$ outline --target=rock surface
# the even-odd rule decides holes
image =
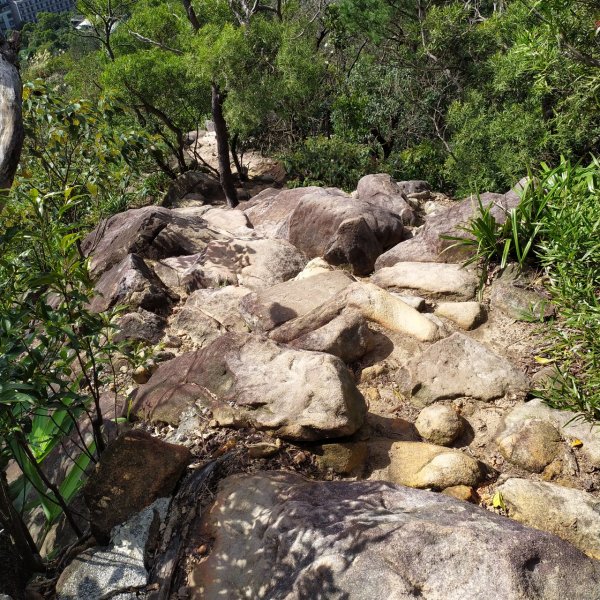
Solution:
[[[140,256],[131,254],[102,275],[95,286],[95,295],[90,303],[90,310],[94,312],[102,312],[119,305],[126,305],[132,308],[140,308],[160,314],[167,314],[171,309],[174,303],[179,300],[179,296],[167,288]]]
[[[274,286],[269,289],[250,294],[243,299],[240,304],[240,309],[249,326],[256,331],[268,331],[285,322],[307,313],[339,295],[353,280],[349,275],[341,271],[324,272],[308,278],[285,282]]]
[[[97,277],[124,259],[128,254],[136,254],[142,257],[157,260],[173,256],[190,255],[200,252],[208,242],[218,237],[217,233],[211,230],[201,218],[182,216],[166,208],[151,206],[138,209],[133,209],[117,214],[102,222],[87,236],[82,245],[83,252],[90,256],[90,270],[93,276]]]
[[[435,315],[449,319],[455,323],[464,330],[472,330],[481,324],[486,319],[486,311],[483,305],[478,302],[439,302],[436,306],[434,311]]]
[[[254,335],[227,333],[202,350],[185,354],[160,366],[148,383],[141,387],[134,403],[133,412],[146,419],[177,424],[181,413],[189,406],[197,402],[211,410],[217,423],[222,426],[244,427],[249,426],[262,430],[268,430],[281,437],[296,440],[316,440],[353,434],[362,424],[366,411],[365,402],[342,361],[336,357],[321,353],[295,350],[281,346],[263,337]]]
[[[455,333],[449,337],[437,342],[425,350],[421,356],[415,358],[409,366],[411,374],[411,390],[413,402],[422,406],[430,404],[439,400],[467,397],[488,401],[501,397],[508,393],[525,393],[529,387],[529,379],[505,359],[495,354],[478,342],[460,333]]]
[[[511,518],[532,527],[553,533],[571,543],[592,558],[600,559],[600,499],[585,492],[550,483],[511,478],[498,487]]]
[[[415,426],[420,435],[426,440],[431,443],[443,446],[449,446],[463,433],[465,426],[464,421],[451,406],[440,404],[433,404],[422,409],[415,422]]]
[[[428,217],[421,231],[414,237],[397,245],[383,254],[377,259],[376,268],[389,267],[399,262],[410,261],[456,263],[460,263],[473,254],[474,249],[454,246],[456,241],[445,239],[441,236],[460,237],[469,237],[461,228],[466,226],[471,218],[479,212],[479,203],[477,197],[471,196],[451,206]],[[486,193],[480,195],[479,199],[484,207],[492,206],[491,213],[500,224],[506,220],[507,211],[519,204],[520,196],[512,190],[506,194]],[[522,186],[521,182],[515,186],[515,190]]]
[[[165,318],[143,309],[140,309],[136,312],[128,313],[119,319],[118,324],[118,330],[113,339],[117,342],[125,340],[145,342],[149,344],[157,344],[163,336],[167,322]]]
[[[184,447],[166,443],[139,429],[121,435],[106,449],[94,472],[84,487],[84,497],[90,512],[92,533],[100,544],[107,543],[112,529],[159,498],[167,496],[172,492],[191,458],[189,451]]]
[[[380,269],[371,277],[372,282],[380,287],[413,290],[419,294],[431,297],[455,297],[468,300],[474,298],[478,284],[478,277],[474,271],[463,268],[459,265],[450,264],[419,262],[400,262],[393,266]]]
[[[387,174],[371,174],[360,179],[357,186],[357,194],[359,199],[390,211],[400,216],[404,225],[414,225],[416,217],[412,208],[408,202],[402,188]]]
[[[374,469],[371,479],[382,479],[410,487],[423,489],[427,488],[439,490],[458,485],[476,486],[484,481],[490,470],[482,463],[460,451],[428,443],[407,441],[387,442],[382,441],[371,443],[370,448],[372,453],[371,462]]]
[[[599,565],[555,536],[534,530],[466,503],[440,495],[380,482],[311,482],[291,473],[265,473],[256,475],[231,477],[224,481],[213,507],[204,517],[203,533],[214,541],[210,554],[192,572],[188,582],[190,598],[207,600],[239,597],[275,600],[297,600],[311,598],[334,600],[371,600],[379,598],[406,600],[417,596],[426,600],[463,600],[467,598],[501,598],[505,600],[558,600],[564,598],[596,598],[600,581]]]
[[[118,598],[122,599],[137,598],[135,591],[146,586],[148,582],[148,572],[145,565],[149,554],[155,541],[159,526],[166,516],[169,504],[169,498],[160,498],[122,525],[115,527],[112,533],[111,544],[106,548],[95,547],[84,552],[76,557],[61,574],[56,586],[57,600],[102,600],[108,598]]]
[[[200,255],[196,263],[189,267],[182,277],[183,286],[189,291],[201,288],[215,288],[230,284],[243,286],[256,290],[264,289],[293,278],[304,268],[306,261],[298,250],[292,245],[284,240],[260,239],[245,239],[236,238],[227,240],[211,241]]]

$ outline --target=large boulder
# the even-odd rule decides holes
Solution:
[[[400,242],[406,236],[401,217],[391,211],[373,204],[346,196],[335,190],[328,190],[326,194],[319,192],[304,195],[298,202],[288,221],[288,240],[305,254],[309,258],[322,257],[333,265],[350,265],[354,274],[363,276],[372,272],[376,259],[382,252]]]
[[[253,235],[252,226],[247,216],[241,211],[224,207],[201,206],[199,207],[190,207],[173,209],[173,212],[177,215],[190,218],[200,218],[210,226],[216,230],[225,232],[233,236],[248,235]]]
[[[85,239],[82,245],[83,252],[90,257],[90,272],[96,278],[121,261],[128,255],[134,253],[144,258],[159,259],[175,256],[188,255],[200,252],[208,242],[219,237],[218,233],[212,230],[202,218],[180,215],[166,208],[151,206],[138,209],[131,209],[113,216],[99,224]]]
[[[191,454],[187,448],[164,442],[143,431],[136,430],[122,434],[105,450],[94,472],[84,487],[84,497],[90,512],[92,533],[100,544],[108,543],[112,529],[156,500],[170,495],[191,459]]]
[[[140,308],[159,314],[168,314],[173,304],[179,300],[179,296],[166,287],[153,270],[148,266],[140,256],[131,253],[120,262],[102,275],[95,286],[95,294],[90,303],[90,310],[94,312],[102,312],[118,305],[125,305],[131,308]]]
[[[249,427],[272,432],[278,436],[294,440],[316,440],[353,434],[362,425],[366,411],[365,402],[343,362],[337,357],[317,352],[301,351],[287,348],[263,337],[249,334],[227,333],[202,350],[185,354],[161,365],[148,382],[139,389],[132,410],[144,419],[177,424],[184,410],[195,403],[210,409],[217,424],[222,426]]]
[[[258,290],[270,287],[295,277],[305,266],[306,260],[296,248],[285,240],[271,239],[234,238],[227,240],[216,240],[209,243],[196,262],[184,274],[182,280],[185,288],[189,291],[204,287],[220,287],[227,284],[239,285]]]
[[[571,543],[592,558],[600,559],[600,499],[586,492],[561,486],[556,484],[516,478],[510,478],[497,488],[511,518],[532,527],[553,533]]]
[[[491,213],[498,222],[502,223],[506,220],[508,211],[518,205],[520,201],[519,192],[525,184],[525,180],[521,180],[512,190],[505,194],[484,193],[479,196],[471,196],[437,213],[426,218],[425,224],[416,236],[397,245],[380,256],[377,260],[375,268],[379,269],[391,266],[399,262],[428,262],[461,263],[475,252],[473,247],[456,246],[456,241],[447,239],[443,236],[467,238],[471,236],[462,229],[467,226],[470,220],[479,213],[479,201],[486,208],[491,206]]]
[[[312,187],[279,190],[274,188],[269,188],[259,193],[249,201],[239,204],[257,233],[269,238],[288,238],[288,230],[287,226],[289,217],[296,207],[299,201],[303,196],[314,193],[326,194],[325,189]]]
[[[529,381],[526,375],[504,358],[497,355],[483,345],[461,333],[454,333],[449,337],[441,340],[432,345],[421,355],[416,357],[408,366],[411,376],[410,392],[414,403],[423,407],[439,400],[467,397],[488,401],[501,397],[508,393],[523,394],[529,390]]]
[[[417,597],[433,600],[460,600],[480,598],[501,598],[505,600],[549,600],[597,598],[600,584],[600,566],[571,545],[552,535],[535,530],[472,505],[442,495],[381,482],[310,482],[295,474],[276,472],[228,477],[223,483],[214,504],[204,515],[200,535],[213,541],[209,554],[196,565],[187,580],[191,600],[215,600],[225,598],[245,598],[277,600],[325,599],[330,600],[407,600]]]
[[[281,283],[270,288],[255,292],[244,297],[240,304],[240,309],[249,326],[254,330],[261,331],[268,331],[285,322],[307,313],[339,295],[342,291],[352,283],[353,278],[342,271],[322,272],[306,278]]]
[[[411,290],[421,295],[432,297],[451,297],[469,300],[475,296],[479,280],[477,274],[472,270],[463,268],[459,265],[421,262],[401,262],[390,267],[382,268],[371,277],[371,281],[382,288],[390,288]]]
[[[161,316],[140,308],[137,312],[128,313],[121,317],[117,323],[118,329],[113,338],[115,342],[127,341],[138,342],[144,342],[148,344],[157,344],[162,338],[167,324],[167,320]]]
[[[403,223],[409,225],[415,224],[416,216],[400,186],[387,174],[372,174],[365,176],[359,180],[357,187],[357,194],[359,199],[397,214],[401,217]]]

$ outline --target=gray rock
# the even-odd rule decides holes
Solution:
[[[197,194],[205,198],[214,198],[222,195],[222,193],[218,180],[208,174],[198,171],[188,171],[178,176],[169,186],[164,202],[165,206],[171,206],[177,203],[177,201],[189,194]]]
[[[183,217],[200,218],[210,226],[219,231],[225,232],[234,237],[253,235],[252,226],[247,216],[241,211],[224,207],[201,206],[173,209],[174,213]]]
[[[220,287],[226,284],[241,285],[254,290],[264,289],[293,278],[304,268],[306,261],[300,252],[292,245],[285,240],[271,239],[234,238],[227,240],[219,240],[209,243],[196,262],[184,274],[182,280],[186,289],[190,291],[203,287]]]
[[[418,194],[429,192],[431,188],[428,182],[421,180],[409,180],[405,181],[400,181],[396,182],[397,186],[398,186],[402,193],[409,195]]]
[[[461,451],[423,442],[399,441],[392,443],[380,441],[376,441],[370,444],[372,473],[370,479],[383,479],[399,484],[421,489],[428,488],[439,490],[458,485],[476,486],[485,480],[487,476],[491,471],[487,466],[471,457]]]
[[[294,348],[328,353],[338,357],[347,363],[352,363],[363,357],[370,349],[372,342],[372,334],[365,319],[357,309],[347,309],[326,324],[289,342],[290,346]]]
[[[454,247],[455,241],[441,238],[440,236],[469,237],[461,228],[467,225],[471,218],[479,213],[479,205],[477,196],[471,196],[433,215],[427,217],[424,226],[415,237],[400,243],[380,256],[376,262],[376,270],[406,261],[457,263],[462,263],[474,253],[474,248]],[[491,213],[500,224],[506,220],[507,212],[518,205],[520,201],[519,195],[512,190],[506,194],[484,193],[479,198],[484,207],[492,205]],[[515,188],[520,187],[520,182]]]
[[[543,420],[529,419],[505,428],[496,439],[500,451],[505,458],[514,464],[530,472],[540,473],[548,465],[559,456],[564,446],[560,434],[556,428],[548,422]]]
[[[119,305],[125,305],[131,308],[141,308],[159,314],[168,314],[174,303],[179,302],[179,296],[167,288],[140,256],[131,254],[102,275],[95,286],[95,295],[90,303],[90,310],[94,312],[102,312]]]
[[[305,195],[299,200],[287,223],[287,239],[309,258],[322,257],[333,265],[350,265],[355,275],[366,275],[372,272],[376,258],[384,251],[393,246],[406,236],[401,217],[386,209],[367,202],[351,198],[337,190],[326,190],[326,193],[318,192]]]
[[[557,428],[563,438],[570,440],[577,439],[584,443],[578,451],[584,454],[594,467],[600,468],[600,426],[585,421],[576,413],[549,408],[541,399],[534,399],[528,402],[518,405],[505,417],[502,430],[498,431],[498,436],[503,437],[509,434],[511,430],[519,427],[522,422],[531,419],[536,419],[545,421]]]
[[[472,505],[441,495],[380,482],[308,482],[296,474],[275,472],[231,477],[224,481],[212,509],[204,513],[202,535],[215,539],[210,554],[195,566],[187,582],[191,600],[214,600],[226,598],[245,598],[279,600],[325,599],[330,600],[408,600],[418,597],[430,600],[458,600],[488,598],[507,600],[562,600],[566,598],[595,600],[599,599],[600,571],[598,564],[555,536],[531,529]]]
[[[414,224],[416,217],[413,210],[407,200],[402,188],[387,174],[373,174],[362,177],[359,181],[357,187],[357,194],[359,199],[397,214],[401,217],[403,224],[410,225]]]
[[[145,419],[177,424],[184,410],[195,403],[210,409],[217,424],[222,426],[247,427],[270,431],[281,437],[296,440],[317,440],[353,434],[363,423],[366,411],[365,401],[355,385],[349,372],[341,360],[328,354],[290,349],[257,335],[227,333],[202,350],[182,355],[171,361],[161,364],[148,383],[140,388],[131,411]]]
[[[149,344],[156,344],[162,339],[167,322],[165,318],[143,309],[140,309],[136,312],[128,313],[119,319],[118,324],[118,330],[114,336],[114,341],[119,342],[126,340],[145,342]]]
[[[318,274],[308,278],[289,281],[274,286],[269,289],[263,290],[247,295],[240,303],[241,312],[250,327],[258,331],[268,331],[285,322],[307,313],[339,295],[353,281],[352,277],[341,271],[333,271]]]
[[[431,443],[443,446],[448,446],[461,436],[465,427],[465,422],[452,407],[442,404],[433,404],[422,409],[415,423],[415,426],[421,437]]]
[[[415,358],[408,366],[411,376],[411,391],[413,402],[423,407],[439,400],[467,397],[488,401],[501,397],[508,393],[523,394],[529,390],[529,381],[525,374],[520,371],[504,358],[497,355],[478,342],[460,333],[454,333],[450,337],[440,340],[425,350],[423,354]]]
[[[585,492],[551,483],[512,478],[503,483],[498,489],[507,508],[510,517],[531,527],[553,533],[567,541],[592,558],[600,559],[600,499]]]
[[[468,300],[474,298],[477,290],[479,279],[474,271],[463,268],[459,265],[437,263],[415,262],[401,262],[389,267],[380,269],[371,277],[371,281],[380,287],[385,288],[408,289],[413,290],[422,295],[432,297],[455,297]]]
[[[220,237],[219,233],[212,230],[202,218],[181,216],[166,208],[151,206],[138,209],[132,209],[116,215],[101,223],[87,236],[82,245],[84,253],[90,256],[90,272],[96,278],[131,254],[136,254],[142,257],[157,260],[170,257],[195,254],[201,251],[209,241]]]
[[[160,498],[124,524],[113,529],[111,543],[107,548],[96,547],[86,551],[76,557],[61,574],[56,586],[57,600],[101,600],[108,597],[136,597],[131,591],[147,586],[148,580],[148,572],[145,565],[150,548],[155,540],[159,525],[166,516],[170,498]]]
[[[188,269],[198,262],[199,257],[200,259],[200,254],[191,254],[193,255],[180,256],[167,258],[157,261],[146,260],[147,264],[152,267],[154,271],[164,284],[177,294],[184,295],[186,292],[184,285],[183,278]]]
[[[492,308],[500,311],[511,318],[518,320],[528,321],[533,320],[543,320],[554,316],[555,310],[550,300],[544,296],[536,292],[514,284],[510,281],[502,278],[497,280],[492,284],[491,291],[490,300]]]
[[[435,315],[449,319],[465,330],[471,330],[477,327],[485,321],[487,315],[484,305],[478,302],[439,302],[435,308]]]

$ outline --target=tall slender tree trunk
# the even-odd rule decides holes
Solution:
[[[16,65],[18,48],[18,34],[8,41],[0,35],[0,211],[3,207],[7,191],[11,188],[20,159],[24,135],[22,116],[22,84],[18,69]]]
[[[229,161],[229,136],[227,132],[227,124],[223,115],[223,95],[217,84],[213,82],[212,87],[212,116],[215,127],[215,135],[217,139],[217,152],[219,160],[219,178],[227,203],[231,208],[235,208],[238,204],[237,194],[235,188],[231,171],[231,164]]]

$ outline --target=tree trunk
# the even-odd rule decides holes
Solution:
[[[12,185],[19,162],[23,143],[24,134],[22,118],[22,84],[16,64],[18,47],[18,36],[8,41],[3,38],[0,39],[0,211],[4,203],[7,194]]]
[[[238,205],[238,201],[231,169],[227,126],[223,114],[222,107],[224,98],[217,84],[213,82],[212,87],[212,116],[214,124],[217,144],[220,183],[228,205],[232,208]]]
[[[237,150],[238,138],[237,132],[233,137],[231,143],[231,153],[238,175],[240,181],[243,182],[249,181],[248,180],[247,170],[242,166]]]

